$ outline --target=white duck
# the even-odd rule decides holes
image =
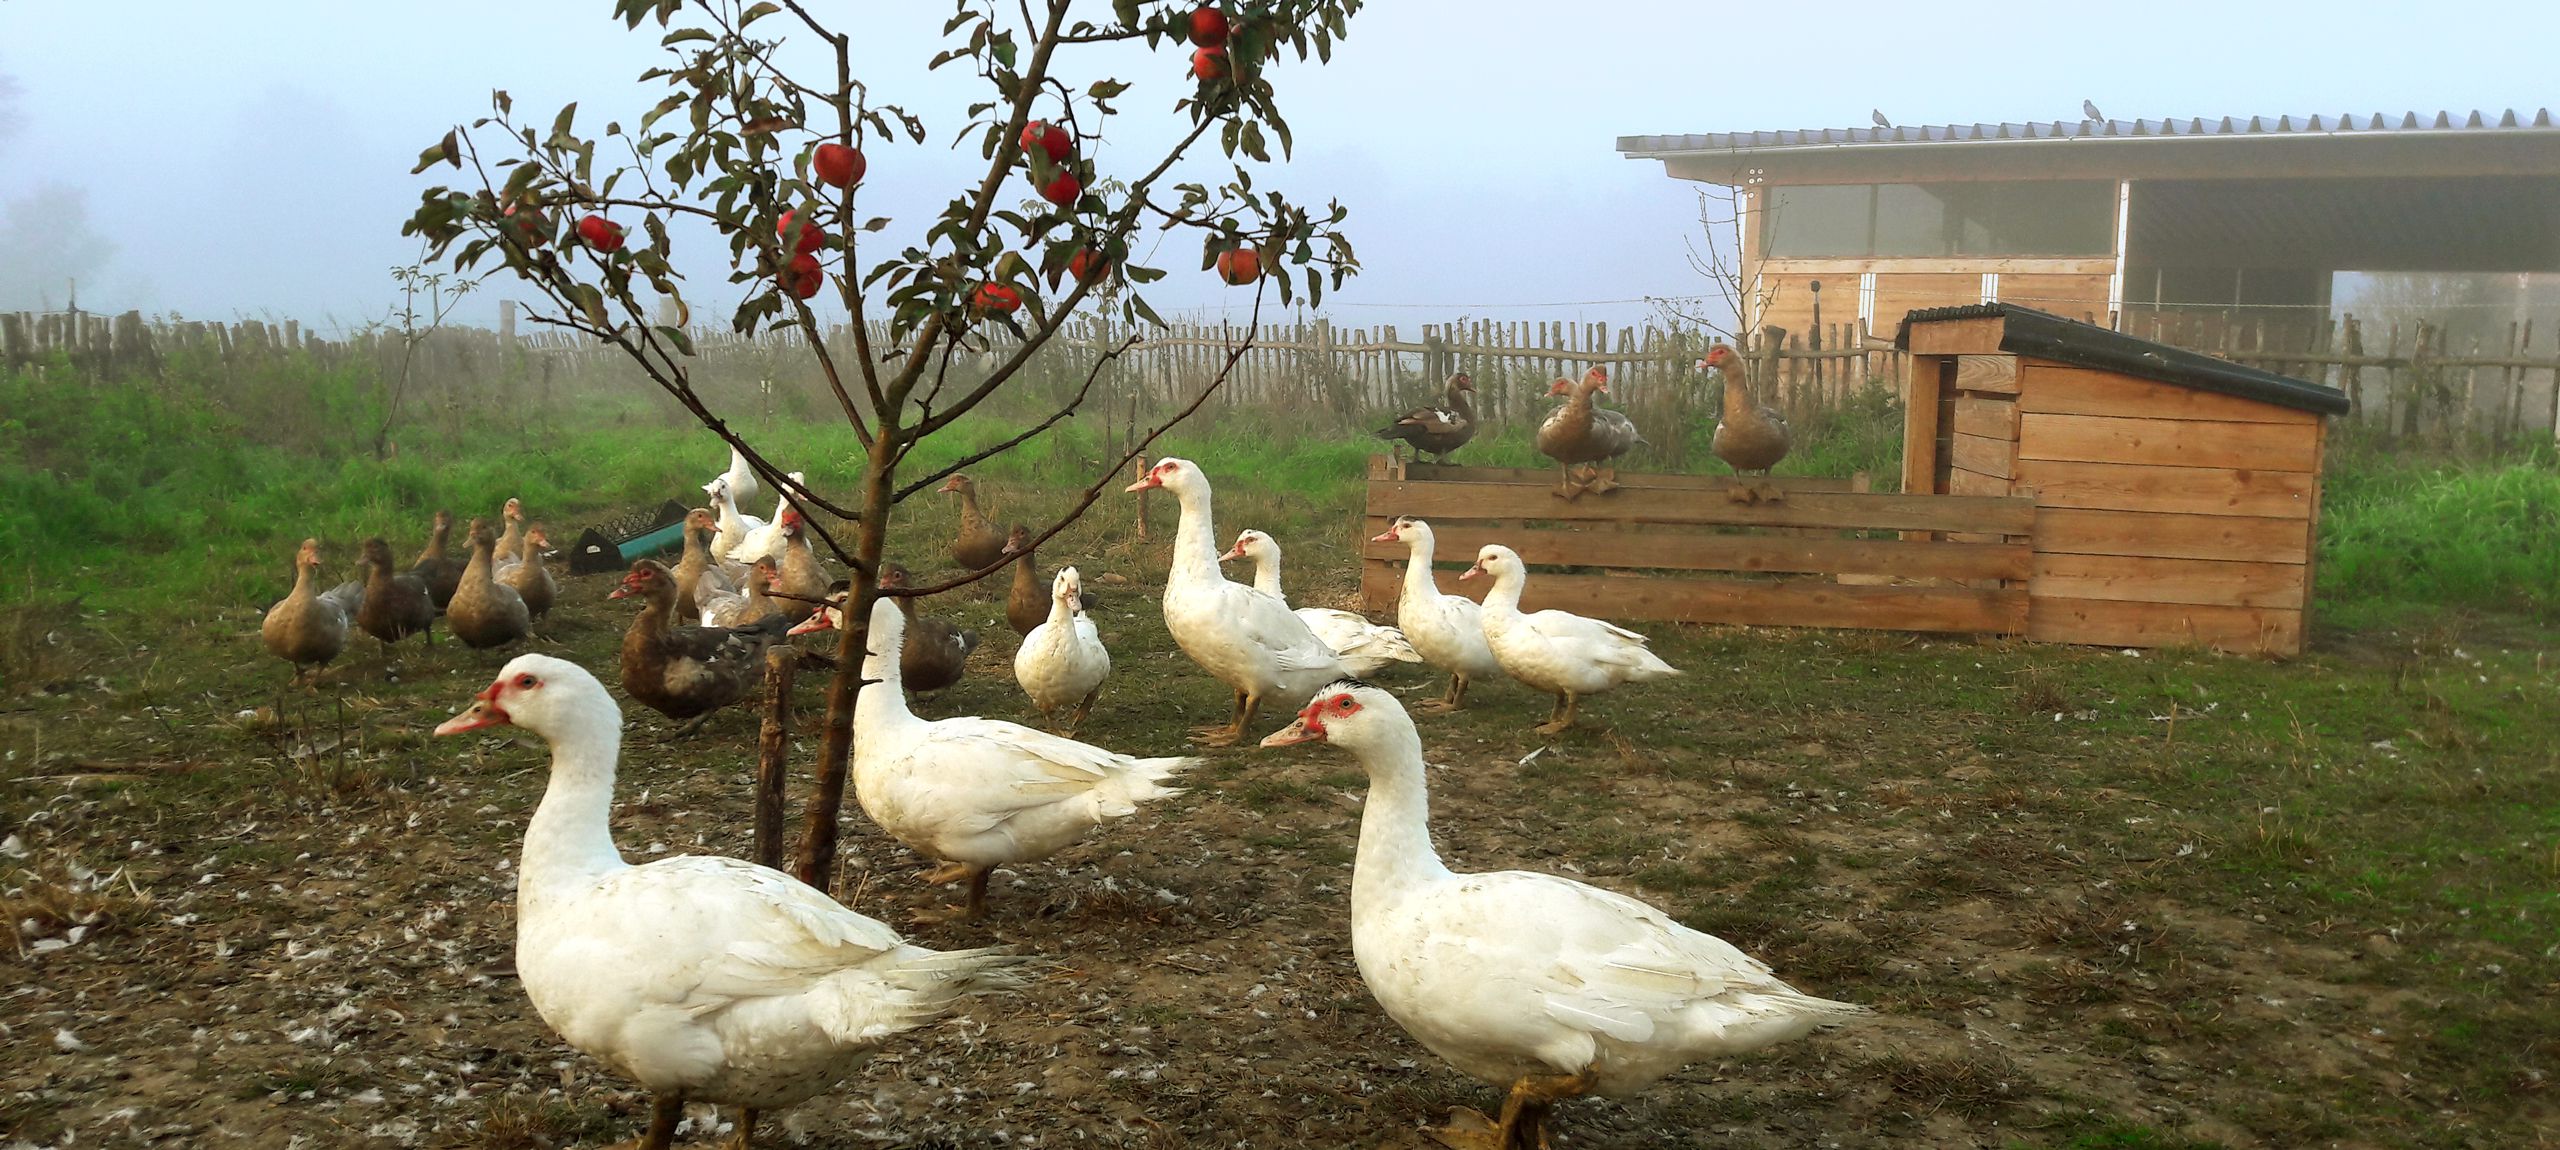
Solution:
[[[886,1037],[942,1017],[965,993],[1017,984],[1005,973],[1018,959],[983,949],[939,952],[905,943],[895,931],[776,870],[721,856],[673,856],[634,866],[621,859],[608,826],[622,727],[620,709],[593,675],[561,659],[531,653],[514,658],[466,710],[436,728],[440,736],[511,723],[542,737],[553,746],[549,785],[526,831],[517,890],[516,972],[537,1013],[567,1042],[637,1081],[657,1096],[646,1148],[665,1148],[686,1100],[743,1107],[737,1146],[747,1145],[758,1111],[792,1105],[838,1082]]]
[[[733,562],[750,564],[769,556],[779,560],[788,544],[787,515],[795,510],[787,494],[778,498],[776,513],[770,520],[755,521],[749,516],[741,519],[755,523],[734,546],[722,553]],[[803,472],[789,472],[788,477],[794,485],[804,484]]]
[[[767,528],[766,521],[741,513],[725,485],[721,483],[718,488],[709,493],[711,508],[715,512],[717,529],[711,543],[711,555],[723,561],[728,561],[732,551],[740,547],[750,534]]]
[[[1419,663],[1423,660],[1398,627],[1377,625],[1358,613],[1330,608],[1300,607],[1292,610],[1320,640],[1335,651],[1354,677],[1368,678],[1395,662]],[[1287,601],[1280,577],[1281,549],[1274,539],[1259,530],[1247,529],[1240,533],[1232,549],[1220,557],[1222,562],[1249,558],[1255,566],[1254,588]]]
[[[958,910],[918,916],[933,921],[975,917],[983,911],[988,877],[996,866],[1042,859],[1071,844],[1104,821],[1134,814],[1139,804],[1181,793],[1167,782],[1199,760],[1187,758],[1135,758],[1009,722],[973,717],[926,721],[909,711],[899,666],[906,622],[895,601],[883,597],[873,607],[854,719],[853,783],[862,808],[893,838],[946,864],[925,876],[929,884],[968,880],[967,904]]]
[[[1544,734],[1557,734],[1572,726],[1580,698],[1624,684],[1670,677],[1681,673],[1648,650],[1646,637],[1606,622],[1552,609],[1524,615],[1518,606],[1528,573],[1515,552],[1501,545],[1486,545],[1462,580],[1488,574],[1494,580],[1482,604],[1481,623],[1490,649],[1504,672],[1529,686],[1556,695],[1557,704],[1548,721],[1535,729]]]
[[[1111,668],[1109,652],[1099,637],[1096,625],[1083,609],[1081,575],[1071,565],[1057,572],[1052,581],[1051,609],[1047,619],[1024,636],[1013,663],[1018,683],[1046,720],[1055,723],[1056,712],[1071,705],[1075,708],[1066,728],[1071,736],[1078,731]]]
[[[707,495],[723,487],[738,500],[752,502],[763,494],[761,482],[738,448],[731,446],[729,467],[726,471],[702,486]]]
[[[1167,457],[1124,491],[1165,488],[1179,499],[1181,513],[1162,605],[1168,629],[1185,655],[1235,692],[1233,722],[1196,728],[1193,740],[1207,746],[1230,746],[1241,740],[1265,700],[1294,708],[1319,687],[1349,674],[1339,657],[1278,597],[1226,579],[1218,567],[1209,481],[1196,463]]]
[[[1776,977],[1768,965],[1633,898],[1569,879],[1524,870],[1459,875],[1448,870],[1431,846],[1423,750],[1414,726],[1394,697],[1376,688],[1346,681],[1323,689],[1291,726],[1262,741],[1266,747],[1327,740],[1353,752],[1370,775],[1350,896],[1355,964],[1376,1001],[1410,1035],[1462,1072],[1510,1089],[1499,1125],[1463,1108],[1437,1136],[1447,1145],[1485,1147],[1543,1147],[1545,1112],[1552,1103],[1584,1094],[1631,1095],[1687,1063],[1755,1050],[1869,1012],[1862,1006],[1804,995]]]
[[[1402,516],[1372,542],[1404,542],[1410,550],[1398,606],[1397,621],[1402,634],[1424,661],[1452,673],[1450,687],[1442,699],[1422,701],[1416,708],[1431,714],[1463,709],[1466,692],[1473,679],[1497,675],[1502,671],[1485,637],[1481,609],[1475,601],[1440,591],[1433,575],[1435,538],[1427,521]]]

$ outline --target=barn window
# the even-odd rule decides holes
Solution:
[[[1795,185],[1769,188],[1763,236],[1771,258],[1917,258],[1973,256],[2103,256],[2113,253],[2116,185],[2104,180],[1930,184]]]

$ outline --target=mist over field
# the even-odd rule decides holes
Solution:
[[[1817,22],[1785,7],[1703,6],[1679,0],[1587,4],[1372,4],[1326,70],[1284,92],[1299,148],[1279,182],[1299,198],[1345,202],[1364,272],[1324,308],[1338,323],[1414,323],[1453,316],[1631,321],[1650,314],[1645,297],[1707,294],[1685,255],[1699,229],[1693,189],[1612,150],[1618,135],[1861,125],[1879,108],[1898,123],[2075,118],[2084,97],[2117,116],[2207,116],[2533,105],[2560,10],[2531,2],[2467,5],[2460,20],[2429,4],[2373,4],[2346,20],[2303,20],[2289,6],[2165,3],[2132,18],[2107,7],[1989,4],[1950,20],[1875,2],[1831,6]],[[0,2],[0,310],[63,308],[75,278],[84,310],[291,318],[326,333],[379,317],[394,296],[387,270],[418,257],[397,230],[428,178],[407,174],[419,150],[505,87],[527,108],[580,101],[583,124],[635,118],[657,92],[633,79],[659,58],[652,31],[625,32],[603,1],[533,5],[477,0],[435,5],[72,3]],[[864,206],[897,219],[891,238],[913,237],[976,156],[949,148],[965,76],[925,72],[947,5],[868,4],[854,66],[880,96],[923,111],[935,136],[876,156]],[[1097,51],[1088,73],[1134,82],[1099,160],[1149,154],[1173,121],[1162,113],[1181,92],[1180,56],[1136,49]],[[1150,295],[1170,318],[1240,318],[1249,296],[1196,273],[1196,250],[1154,253],[1175,275]],[[491,290],[460,318],[487,324],[503,291]],[[721,268],[693,266],[697,286],[716,283]]]

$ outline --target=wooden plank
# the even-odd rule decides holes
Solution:
[[[1956,357],[1956,385],[1957,390],[2015,395],[2020,391],[2018,357],[2001,354],[1961,354]]]
[[[2318,534],[2321,509],[2321,486],[2315,481],[2324,463],[2327,423],[2323,422],[2315,426],[2319,434],[2315,440],[2313,471],[2315,479],[2311,492],[2311,509],[2305,528],[2304,548],[2306,557],[2303,574],[2305,598],[2301,631],[2307,633],[2310,625],[2310,589],[2315,587],[2318,564]],[[2560,397],[2560,372],[2554,372],[2554,397]],[[2298,635],[2295,650],[2284,654],[2299,652],[2300,640]]]
[[[2011,442],[2015,442],[2018,432],[2018,408],[2014,401],[1960,393],[1955,404],[1955,430],[1960,433]]]
[[[2017,451],[2018,457],[2067,461],[2308,472],[2315,457],[2316,426],[2060,414],[2022,413]]]
[[[1466,565],[1487,544],[1507,545],[1532,566],[1573,566],[1766,573],[1847,574],[1949,579],[2025,579],[2029,574],[2033,552],[2027,543],[1964,544],[1890,539],[1854,539],[1683,531],[1658,527],[1623,529],[1604,523],[1563,531],[1435,522],[1436,564]],[[1365,542],[1363,556],[1402,563],[1407,551],[1401,543]],[[1366,520],[1365,537],[1375,538],[1392,520],[1373,515]]]
[[[1949,530],[2024,535],[2034,523],[2034,503],[2027,499],[1815,491],[1795,492],[1776,502],[1740,503],[1714,494],[1635,487],[1569,500],[1556,496],[1554,487],[1482,483],[1410,481],[1369,483],[1366,506],[1372,515],[1412,515],[1432,520],[1504,519],[1885,530]]]
[[[1949,494],[1977,496],[2004,496],[2012,494],[2012,483],[2010,479],[1956,467],[1949,471]]]
[[[2042,554],[2035,557],[2028,590],[2039,597],[2298,609],[2304,605],[2306,573],[2305,565],[2109,555]]]
[[[2039,508],[2035,516],[2033,543],[2038,554],[2101,554],[2299,564],[2307,561],[2303,525],[2298,521],[2258,517],[2187,515],[2048,507]]]
[[[2039,488],[2039,501],[2043,506],[2298,519],[2307,518],[2315,500],[2318,483],[2314,473],[2071,462],[2021,458],[2014,469],[2017,483]]]
[[[1955,468],[2005,479],[2012,477],[2018,445],[2011,440],[1964,433],[1959,431],[1954,437],[1950,456]]]
[[[2031,358],[2025,361],[2020,403],[2023,410],[2031,413],[2130,416],[2159,419],[2196,420],[2249,423],[2316,424],[2322,420],[2316,413],[2089,368],[2073,367]]]
[[[2282,656],[2299,654],[2302,640],[2302,613],[2296,610],[2032,597],[2026,634],[2030,640],[2121,647],[2195,646],[2251,654]]]
[[[1823,580],[1666,579],[1641,577],[1537,574],[1529,579],[1521,601],[1523,610],[1561,609],[1613,621],[1646,620],[1744,625],[1854,628],[1964,633],[2017,633],[2026,627],[2028,600],[2025,591],[1911,586],[1841,584]],[[1457,570],[1438,570],[1434,579],[1444,592],[1481,599],[1487,580],[1459,580]],[[1400,580],[1402,564],[1375,559],[1364,562],[1364,602],[1376,603],[1366,590],[1382,581]]]
[[[1622,470],[1615,479],[1622,488],[1646,488],[1682,491],[1723,493],[1739,488],[1764,490],[1770,486],[1782,491],[1854,491],[1856,478],[1794,476],[1744,479],[1735,476],[1646,473]],[[1534,484],[1551,490],[1561,477],[1559,468],[1499,468],[1433,464],[1415,461],[1407,463],[1407,478],[1417,481]]]
[[[1911,325],[1909,351],[1916,354],[1953,355],[1998,353],[2005,328],[2005,319],[1998,316],[1934,321]]]
[[[1914,355],[1909,358],[1905,378],[1905,429],[1902,488],[1905,492],[1926,493],[1934,489],[1937,424],[1943,375],[1947,369],[1943,357]]]

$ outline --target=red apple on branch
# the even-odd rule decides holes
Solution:
[[[823,247],[825,238],[823,233],[814,223],[803,225],[796,242],[792,241],[792,230],[797,210],[786,210],[777,221],[777,235],[787,243],[793,243],[795,256],[808,256]]]
[[[972,295],[973,306],[980,312],[1010,313],[1020,307],[1022,301],[1020,292],[1012,286],[1000,283],[986,283],[980,285]]]
[[[1230,33],[1230,23],[1224,12],[1215,6],[1204,5],[1191,12],[1189,19],[1189,39],[1195,45],[1202,48],[1222,48],[1227,44]]]
[[[626,245],[625,228],[597,215],[587,215],[577,223],[577,230],[583,242],[598,252],[609,254],[619,251]]]
[[[1024,128],[1020,138],[1026,152],[1036,149],[1045,151],[1052,164],[1065,162],[1073,152],[1074,138],[1066,129],[1046,122],[1034,120]]]
[[[820,143],[813,151],[810,168],[813,174],[821,182],[840,188],[846,188],[861,181],[867,169],[867,161],[859,150],[837,143]]]
[[[1222,253],[1216,259],[1216,270],[1223,281],[1230,285],[1241,286],[1255,282],[1262,275],[1261,259],[1258,252],[1249,248],[1241,248]]]
[[[815,295],[823,285],[825,277],[818,260],[814,255],[802,254],[792,260],[780,278],[783,288],[797,298],[805,300]]]

